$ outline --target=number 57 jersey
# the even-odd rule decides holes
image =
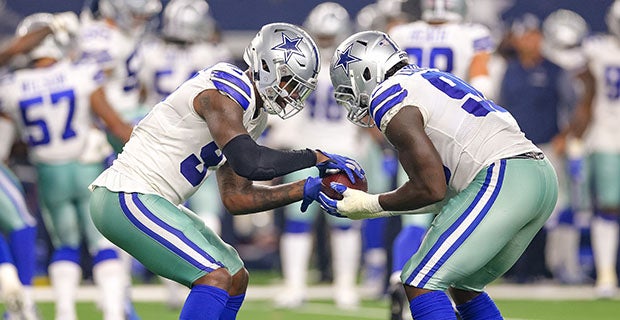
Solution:
[[[111,167],[106,170],[93,182],[91,186],[102,186],[113,192],[134,192],[159,195],[175,204],[180,204],[192,195],[209,175],[224,163],[225,159],[212,137],[205,121],[194,109],[193,104],[194,98],[204,90],[215,89],[238,103],[232,107],[243,108],[243,124],[253,139],[258,138],[266,126],[267,114],[263,112],[256,114],[255,95],[251,81],[243,71],[232,65],[225,63],[219,63],[201,71],[181,85],[165,99],[156,105],[138,124],[134,129],[131,137]]]
[[[33,162],[38,163],[58,164],[76,160],[81,156],[84,150],[89,130],[93,123],[90,110],[90,95],[102,83],[102,74],[97,66],[93,64],[80,64],[76,65],[68,61],[60,61],[51,66],[44,68],[22,69],[5,76],[0,83],[0,111],[10,114],[18,125],[24,141],[28,144],[30,157]]]
[[[423,117],[425,132],[440,155],[449,186],[458,191],[463,190],[483,168],[498,160],[532,151],[540,151],[521,131],[516,121],[507,111],[486,98],[478,91],[462,80],[451,74],[433,69],[424,69],[410,64],[379,85],[372,93],[369,110],[377,126],[384,132],[392,118],[397,115],[399,110],[406,107],[418,107]]]

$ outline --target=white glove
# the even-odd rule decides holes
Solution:
[[[329,198],[321,194],[319,202],[325,211],[334,216],[345,217],[354,220],[393,216],[391,212],[384,211],[379,202],[379,195],[375,194],[371,194],[358,190],[350,188],[338,183],[332,182],[331,187],[343,195],[343,200],[337,200]]]
[[[77,15],[74,12],[68,11],[66,12],[54,14],[50,27],[55,37],[60,43],[64,45],[68,44],[72,37],[78,33],[80,27],[80,23]]]

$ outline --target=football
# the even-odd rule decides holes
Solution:
[[[368,186],[366,178],[361,179],[356,176],[356,180],[355,185],[350,181],[346,173],[342,172],[335,172],[337,173],[329,174],[322,178],[321,184],[321,191],[331,198],[339,200],[343,198],[341,194],[337,192],[330,187],[330,182],[337,182],[351,188],[363,191],[368,191]]]

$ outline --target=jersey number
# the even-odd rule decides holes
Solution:
[[[331,121],[339,121],[343,116],[345,109],[338,105],[334,97],[333,92],[333,87],[330,86],[329,92],[327,95],[327,101],[318,101],[316,91],[308,97],[307,102],[307,107],[309,110],[311,118],[315,119]]]
[[[432,71],[421,74],[426,79],[435,87],[449,96],[454,99],[462,99],[467,96],[468,96],[467,100],[461,106],[465,111],[477,117],[484,117],[490,112],[498,111],[499,112],[506,112],[506,110],[496,104],[492,101],[487,99],[477,90],[462,80],[451,74]]]
[[[23,122],[28,131],[28,144],[31,146],[45,145],[51,142],[50,133],[45,119],[32,116],[30,111],[38,107],[45,106],[44,100],[48,98],[47,96],[41,96],[19,101],[20,110]],[[52,107],[67,106],[67,114],[63,131],[61,136],[63,140],[67,140],[76,136],[76,133],[72,127],[72,121],[75,109],[75,99],[74,90],[68,90],[51,93],[49,97]],[[33,132],[35,128],[39,128],[40,134],[34,134]]]
[[[429,57],[428,61],[424,60],[425,56],[422,48],[409,48],[405,49],[410,58],[414,58],[417,66],[431,68],[436,68],[442,71],[448,72],[452,72],[454,65],[454,55],[452,49],[448,47],[438,47],[436,48],[432,48],[428,56]]]
[[[199,185],[204,179],[210,166],[211,167],[218,165],[222,161],[223,157],[217,146],[215,142],[211,142],[201,148],[200,155],[200,160],[195,154],[191,154],[180,163],[180,172],[190,184],[195,187]]]
[[[606,66],[605,69],[606,95],[609,100],[618,100],[620,97],[620,67],[614,66]]]

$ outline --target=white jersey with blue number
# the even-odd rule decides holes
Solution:
[[[95,89],[101,85],[102,74],[96,64],[81,64],[75,65],[65,59],[47,68],[22,69],[4,77],[0,85],[0,109],[10,114],[18,125],[23,139],[28,145],[31,160],[38,163],[62,163],[77,160],[84,151],[89,130],[93,123],[90,108],[90,96]]]
[[[370,111],[375,122],[383,133],[393,117],[404,107],[418,107],[423,117],[425,131],[440,155],[449,185],[457,191],[463,190],[483,168],[500,159],[531,151],[540,151],[521,131],[515,119],[505,110],[486,98],[478,91],[454,75],[433,69],[422,69],[410,64],[382,83],[373,91],[370,103]]]
[[[208,43],[201,43],[182,45],[167,42],[161,39],[156,39],[142,45],[140,51],[149,56],[145,59],[139,72],[140,83],[146,91],[146,105],[150,107],[161,101],[177,88],[181,84],[192,76],[197,72],[219,62],[232,61],[229,51],[224,48],[217,47]]]
[[[243,124],[254,139],[258,138],[266,126],[267,114],[261,111],[258,117],[253,117],[256,108],[254,91],[250,80],[244,72],[235,66],[225,63],[218,63],[212,67],[201,71],[194,77],[185,82],[164,100],[156,105],[146,117],[135,127],[131,137],[111,167],[102,173],[91,185],[103,186],[114,192],[134,192],[159,195],[176,204],[182,203],[193,194],[208,176],[224,163],[225,159],[212,137],[205,121],[194,109],[193,102],[197,95],[207,89],[214,89],[236,101],[235,108],[243,108]]]
[[[142,58],[138,50],[138,39],[103,21],[93,21],[84,25],[80,32],[77,42],[79,46],[78,53],[81,60],[91,61],[100,65],[101,69],[106,71],[106,82],[105,87],[106,98],[113,108],[122,115],[131,114],[139,105],[139,93],[138,72],[141,66]]]
[[[614,36],[610,35],[599,35],[591,38],[584,42],[583,49],[588,61],[588,66],[594,77],[596,82],[593,115],[586,141],[589,148],[595,151],[612,152],[616,153],[620,152],[620,134],[617,127],[620,123],[620,40]]]
[[[491,52],[493,48],[493,42],[488,28],[482,25],[465,23],[464,24],[448,23],[432,25],[422,21],[418,21],[397,26],[390,31],[390,36],[409,56],[409,63],[426,68],[434,68],[451,73],[465,80],[469,79],[469,69],[473,56],[481,52]]]
[[[337,104],[334,95],[329,73],[329,60],[321,66],[318,77],[317,88],[307,99],[303,110],[291,118],[284,120],[278,117],[270,117],[269,122],[271,127],[268,137],[269,142],[276,147],[288,149],[310,148],[323,150],[327,152],[344,155],[354,158],[359,157],[363,151],[361,147],[361,129],[346,118],[346,109]]]

